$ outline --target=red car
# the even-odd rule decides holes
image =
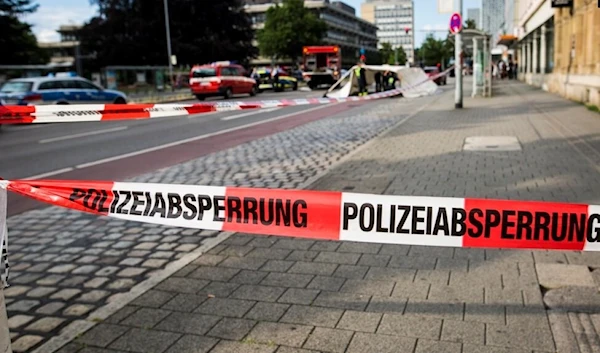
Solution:
[[[425,73],[430,77],[432,77],[437,75],[441,72],[437,66],[430,66],[424,68]],[[444,76],[440,76],[433,80],[437,85],[446,85],[446,79],[447,81],[446,75],[442,75]]]
[[[191,91],[199,100],[203,100],[207,97],[214,96],[222,96],[227,99],[231,97],[235,94],[248,94],[252,96],[256,95],[258,89],[256,81],[248,76],[247,72],[242,66],[225,61],[226,62],[218,62],[211,64],[195,66],[191,68],[189,82]]]

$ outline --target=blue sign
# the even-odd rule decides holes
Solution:
[[[462,19],[460,14],[458,13],[453,13],[450,19],[450,29],[451,33],[457,33],[461,31],[462,29]]]
[[[365,54],[365,49],[363,48],[360,49],[360,54],[363,55]]]

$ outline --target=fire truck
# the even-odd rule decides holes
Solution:
[[[304,68],[303,77],[309,88],[314,89],[321,85],[326,85],[331,86],[339,79],[342,60],[341,48],[338,46],[305,46],[303,49],[303,64]]]

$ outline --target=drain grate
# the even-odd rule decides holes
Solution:
[[[518,139],[514,136],[475,136],[466,138],[463,147],[463,151],[494,151],[498,152],[503,151],[521,151],[521,145]]]

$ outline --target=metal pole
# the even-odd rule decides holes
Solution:
[[[168,60],[169,74],[171,85],[171,89],[174,90],[173,74],[173,70],[171,58],[172,56],[171,44],[170,31],[169,19],[168,8],[168,0],[163,0],[164,6],[165,22],[166,34],[167,42],[168,56]]]
[[[459,109],[463,107],[462,68],[461,60],[462,44],[462,37],[459,31],[455,36],[455,75],[456,79],[455,88],[455,108]],[[462,10],[463,4],[462,0],[457,0],[458,5],[458,9],[457,11],[460,15],[462,21]]]
[[[394,60],[395,65],[396,65],[400,64],[398,62],[398,53],[397,48],[398,50],[397,46],[394,50],[395,54],[395,62]]]
[[[477,63],[479,55],[478,50],[478,39],[477,37],[473,37],[473,55],[472,53],[473,59],[473,76],[472,93],[472,97],[477,97],[478,82],[477,77],[478,79],[478,65]]]

